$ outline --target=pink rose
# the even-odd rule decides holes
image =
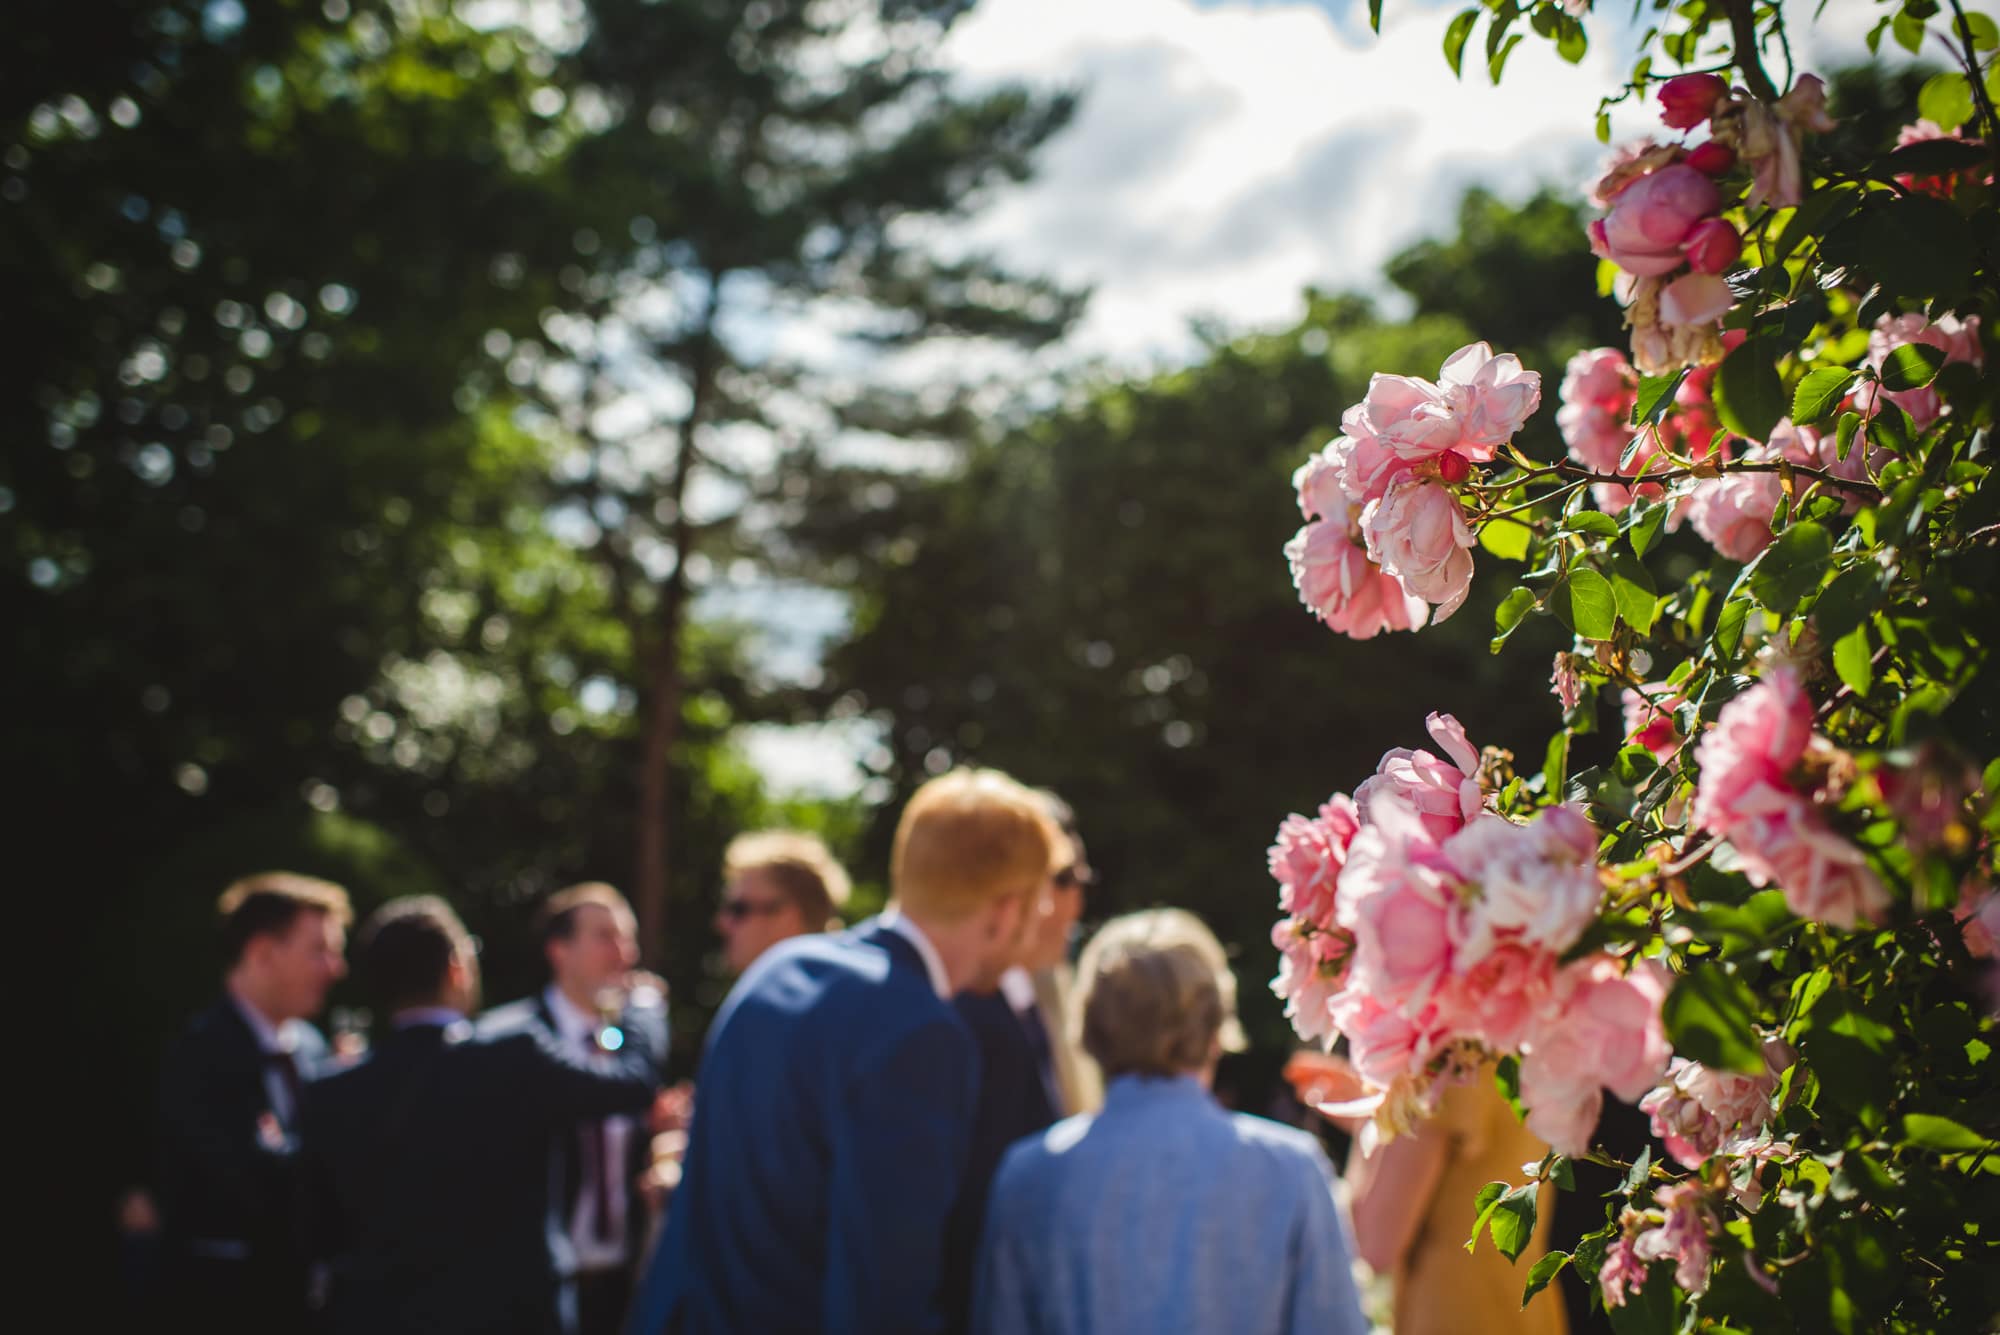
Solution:
[[[1437,1010],[1450,1033],[1480,1041],[1493,1053],[1517,1051],[1531,1032],[1552,991],[1556,972],[1556,958],[1547,951],[1502,943],[1464,972],[1447,980],[1437,1000]]]
[[[1636,1100],[1658,1082],[1672,1056],[1659,1017],[1667,986],[1665,971],[1654,961],[1640,961],[1626,974],[1615,957],[1599,953],[1570,963],[1558,974],[1553,995],[1538,1021],[1520,1068],[1520,1097],[1528,1109],[1527,1126],[1560,1153],[1574,1156],[1587,1152],[1605,1088],[1627,1102]]]
[[[1364,400],[1342,416],[1343,431],[1354,438],[1379,445],[1406,463],[1423,461],[1459,447],[1463,428],[1444,389],[1422,378],[1378,373],[1372,376]]]
[[[1778,885],[1790,910],[1802,917],[1852,930],[1860,921],[1880,922],[1890,902],[1887,890],[1868,865],[1861,851],[1827,824],[1812,803],[1787,788],[1780,803],[1763,812],[1753,806],[1748,818],[1726,836],[1736,850],[1746,876],[1756,886]]]
[[[1613,1240],[1606,1252],[1598,1277],[1606,1308],[1621,1307],[1644,1286],[1648,1273],[1647,1263],[1636,1255],[1631,1237],[1622,1234]]]
[[[1318,520],[1303,527],[1284,548],[1301,600],[1332,629],[1356,639],[1367,639],[1385,630],[1413,630],[1425,624],[1429,610],[1423,600],[1406,592],[1402,584],[1375,564],[1345,524]]]
[[[1360,822],[1352,799],[1344,794],[1334,794],[1313,819],[1294,814],[1284,820],[1268,856],[1271,873],[1280,885],[1280,906],[1285,912],[1323,926],[1332,924],[1337,879]]]
[[[1980,368],[1984,354],[1978,341],[1979,319],[1976,315],[1962,321],[1953,315],[1942,315],[1935,323],[1927,322],[1921,314],[1910,313],[1882,317],[1871,332],[1866,366],[1879,372],[1895,348],[1913,343],[1925,344],[1944,353],[1946,363],[1964,362]],[[1910,415],[1917,431],[1925,430],[1946,413],[1946,407],[1933,384],[1913,389],[1883,392]],[[1855,397],[1857,405],[1865,414],[1873,400],[1875,387],[1867,384]]]
[[[1591,822],[1573,806],[1543,808],[1525,825],[1494,814],[1482,814],[1446,841],[1441,849],[1447,861],[1476,891],[1460,924],[1458,949],[1461,967],[1477,961],[1503,942],[1536,947],[1557,955],[1574,943],[1596,917],[1603,898],[1596,858],[1598,834]]]
[[[1743,564],[1753,559],[1775,539],[1770,523],[1782,494],[1781,482],[1775,473],[1738,473],[1699,482],[1692,492],[1687,513],[1689,524],[1724,557]]]
[[[1958,903],[1953,910],[1953,918],[1959,925],[1965,947],[1972,957],[1992,959],[1996,952],[1996,939],[2000,939],[2000,894],[1969,875],[1961,884]]]
[[[1686,241],[1685,251],[1689,265],[1697,274],[1716,275],[1725,273],[1735,266],[1742,252],[1742,237],[1728,220],[1717,217],[1708,219],[1696,226]]]
[[[1379,500],[1370,502],[1362,516],[1361,527],[1370,557],[1386,572],[1399,578],[1406,592],[1436,606],[1431,620],[1440,624],[1463,604],[1471,583],[1473,564],[1469,549],[1476,544],[1458,500],[1442,483],[1408,476],[1392,484]]]
[[[1582,682],[1577,670],[1579,661],[1578,656],[1572,653],[1560,651],[1554,655],[1551,676],[1551,690],[1561,704],[1565,712],[1575,709],[1581,698]]]
[[[1427,717],[1427,731],[1450,758],[1448,762],[1429,752],[1396,747],[1383,755],[1376,773],[1357,787],[1353,796],[1363,825],[1392,817],[1391,807],[1399,805],[1416,812],[1426,841],[1439,845],[1479,813],[1484,802],[1477,780],[1480,758],[1454,716],[1433,713]]]
[[[1339,925],[1352,933],[1355,943],[1349,982],[1355,990],[1408,1009],[1427,1003],[1452,966],[1451,921],[1455,904],[1447,871],[1428,840],[1417,810],[1396,800],[1373,803],[1370,820],[1355,837],[1340,876],[1337,909]]]
[[[1827,112],[1823,81],[1817,75],[1805,74],[1797,78],[1792,89],[1778,101],[1777,110],[1780,117],[1803,132],[1827,133],[1838,127],[1837,123]]]
[[[1709,119],[1717,104],[1728,96],[1729,84],[1715,74],[1686,74],[1666,80],[1660,87],[1657,95],[1662,107],[1662,122],[1670,128],[1681,130],[1690,129]]]
[[[1274,926],[1272,940],[1280,954],[1279,972],[1271,984],[1272,991],[1286,1002],[1285,1015],[1301,1038],[1311,1040],[1324,1037],[1334,1031],[1330,1000],[1344,983],[1346,958],[1352,942],[1344,935],[1315,930],[1300,919],[1285,919]]]
[[[1679,750],[1684,740],[1676,720],[1676,712],[1685,701],[1678,688],[1659,683],[1647,683],[1640,690],[1624,689],[1621,699],[1627,744],[1645,746],[1656,758],[1664,762]]]
[[[1734,1153],[1740,1145],[1756,1139],[1772,1115],[1771,1097],[1782,1069],[1792,1063],[1792,1053],[1779,1041],[1767,1043],[1766,1072],[1755,1076],[1715,1070],[1678,1056],[1671,1061],[1665,1082],[1641,1098],[1639,1108],[1650,1117],[1652,1134],[1660,1138],[1677,1161],[1689,1168],[1697,1168],[1718,1151]]]
[[[1692,272],[1681,276],[1660,289],[1659,314],[1663,324],[1675,326],[1693,326],[1713,323],[1727,313],[1735,303],[1735,297],[1727,282],[1712,272]]]
[[[1697,223],[1716,214],[1722,201],[1713,180],[1682,163],[1672,163],[1633,182],[1617,194],[1606,217],[1590,224],[1592,250],[1633,275],[1662,276],[1682,266],[1682,247]]]
[[[1675,1283],[1678,1288],[1696,1296],[1706,1290],[1709,1274],[1712,1213],[1706,1202],[1700,1182],[1682,1181],[1657,1188],[1654,1199],[1666,1216],[1661,1226],[1641,1232],[1633,1242],[1633,1255],[1642,1263],[1669,1258],[1676,1262]]]
[[[1735,164],[1737,155],[1729,148],[1712,140],[1701,144],[1690,150],[1685,160],[1688,165],[1710,177],[1718,177],[1727,173]]]
[[[1526,370],[1514,354],[1495,355],[1488,343],[1478,342],[1459,349],[1442,364],[1439,382],[1459,420],[1463,434],[1455,453],[1477,462],[1493,458],[1498,448],[1511,440],[1540,405],[1540,374]]]
[[[1349,500],[1342,486],[1341,469],[1326,450],[1310,456],[1293,474],[1293,483],[1302,515],[1308,519],[1322,518],[1345,524],[1350,507]]]
[[[1949,199],[1955,194],[1961,179],[1973,179],[1992,185],[1993,175],[1990,169],[1982,173],[1975,168],[1940,175],[1919,177],[1911,173],[1898,173],[1894,179],[1907,190]],[[1983,147],[1983,140],[1966,137],[1962,130],[1947,131],[1933,121],[1921,119],[1899,130],[1897,142],[1899,148],[1915,143],[1939,140],[1952,140]]]
[[[1813,736],[1813,705],[1795,673],[1783,669],[1773,671],[1722,707],[1714,727],[1698,743],[1695,759],[1701,773],[1693,807],[1694,823],[1707,830],[1722,831],[1734,823],[1746,798],[1764,786],[1788,787],[1787,775],[1802,758]]]
[[[1363,1080],[1376,1089],[1389,1089],[1399,1078],[1419,1075],[1444,1041],[1431,1008],[1422,1008],[1413,1015],[1381,1003],[1363,989],[1349,988],[1334,996],[1330,1009],[1337,1030],[1349,1040],[1349,1056]]]

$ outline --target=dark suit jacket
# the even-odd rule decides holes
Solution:
[[[910,1335],[943,1325],[939,1286],[944,1231],[964,1169],[978,1092],[977,1054],[962,1019],[936,992],[914,946],[872,921],[844,934],[797,937],[768,950],[739,981],[713,1023],[699,1079],[689,1150],[660,1246],[650,1264],[629,1328],[645,1335],[787,1335]]]
[[[552,1137],[549,1152],[551,1218],[549,1222],[551,1254],[557,1273],[568,1277],[576,1268],[568,1229],[582,1184],[582,1168],[577,1123],[558,1128]],[[649,1216],[635,1185],[651,1166],[651,1138],[642,1120],[635,1133],[627,1138],[625,1160],[621,1168],[627,1190],[628,1266],[635,1271],[649,1233]],[[480,1017],[477,1028],[483,1033],[498,1034],[529,1027],[535,1028],[561,1047],[561,1031],[543,993],[492,1009]],[[617,1022],[628,1044],[641,1044],[655,1067],[664,1071],[670,1036],[663,1007],[628,1008]]]
[[[991,1184],[1003,1154],[1014,1142],[1045,1129],[1059,1119],[1053,1072],[1045,1068],[1024,1025],[1042,1023],[1039,1010],[1020,1017],[1002,994],[989,995],[960,994],[953,1004],[972,1032],[977,1045],[981,1072],[981,1090],[962,1190],[948,1228],[944,1277],[946,1308],[953,1329],[964,1329],[969,1323],[971,1296],[979,1243]]]
[[[266,1084],[264,1055],[254,1032],[231,998],[225,997],[197,1016],[166,1056],[161,1074],[159,1186],[166,1298],[173,1312],[198,1314],[202,1330],[284,1332],[300,1329],[306,1320],[306,1280],[300,1229],[298,1129],[280,1126]],[[325,1041],[308,1026],[296,1026],[303,1037],[293,1056],[303,1081],[325,1060]]]
[[[480,1036],[462,1022],[452,1026],[416,1025],[393,1032],[362,1062],[309,1087],[306,1113],[307,1187],[315,1252],[330,1264],[329,1324],[335,1332],[374,1335],[540,1335],[560,1329],[557,1282],[548,1247],[547,1143],[554,1129],[582,1117],[643,1112],[657,1088],[657,1073],[643,1044],[624,1050],[614,1071],[600,1071],[566,1056],[534,1029]]]

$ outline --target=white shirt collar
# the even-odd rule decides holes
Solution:
[[[1033,978],[1025,968],[1016,966],[1006,970],[999,979],[999,989],[1015,1013],[1024,1015],[1035,1010],[1037,1005],[1036,989]]]
[[[599,1022],[594,1014],[586,1013],[555,985],[550,983],[544,990],[543,997],[561,1037],[570,1042],[593,1037],[599,1028]]]
[[[262,1052],[291,1052],[297,1045],[298,1035],[290,1020],[276,1026],[256,1007],[232,988],[229,992],[230,999],[251,1029]]]
[[[901,935],[913,945],[923,962],[933,987],[940,999],[949,1000],[953,994],[949,976],[942,959],[933,944],[918,926],[893,906],[881,913],[879,920],[883,928]]]

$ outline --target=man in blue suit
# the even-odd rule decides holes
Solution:
[[[978,1097],[978,1052],[949,998],[961,990],[990,992],[1017,957],[1062,843],[1042,803],[1027,789],[996,771],[960,770],[932,780],[909,801],[894,839],[889,910],[846,934],[794,938],[771,949],[744,974],[717,1016],[705,1052],[685,1171],[631,1324],[637,1335],[788,1335],[921,1335],[944,1327],[941,1285],[945,1226],[961,1189]]]

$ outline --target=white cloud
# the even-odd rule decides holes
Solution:
[[[1601,152],[1590,133],[1599,96],[1618,82],[1618,53],[1599,46],[1578,67],[1566,64],[1539,38],[1522,43],[1496,89],[1470,51],[1465,79],[1455,82],[1440,52],[1449,9],[1389,4],[1381,37],[1309,4],[1198,7],[1184,0],[987,0],[953,33],[947,59],[972,85],[1005,79],[1084,90],[1077,120],[1045,150],[1037,178],[978,217],[965,240],[994,247],[1015,263],[1096,287],[1095,301],[1075,339],[1081,350],[1125,358],[1171,358],[1187,350],[1186,317],[1212,314],[1232,325],[1266,325],[1294,316],[1305,284],[1377,290],[1382,262],[1410,241],[1448,229],[1459,194],[1476,180],[1518,199],[1543,181],[1578,181]]]

